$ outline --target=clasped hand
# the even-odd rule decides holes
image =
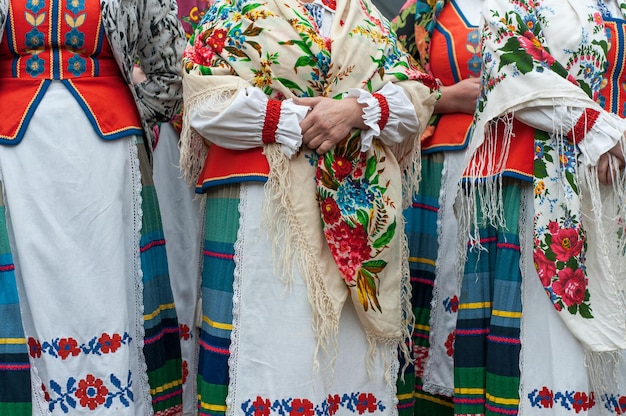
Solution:
[[[356,98],[345,98],[337,100],[325,97],[304,97],[293,99],[294,103],[300,105],[309,106],[310,110],[306,116],[300,123],[303,144],[312,150],[321,155],[325,153],[338,143],[347,137],[350,133],[351,129],[356,128],[364,130],[370,129],[364,123],[362,116],[365,105],[358,103]]]

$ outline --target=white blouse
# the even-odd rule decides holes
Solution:
[[[262,134],[268,98],[259,88],[251,86],[239,92],[231,105],[224,111],[212,111],[209,105],[196,107],[190,114],[191,126],[201,135],[221,147],[236,150],[243,150],[262,146]],[[419,124],[415,110],[408,96],[402,88],[392,83],[387,83],[377,92],[386,98],[389,109],[389,118],[382,132],[378,125],[381,115],[379,103],[369,92],[358,89],[350,89],[344,96],[357,98],[357,102],[365,105],[362,117],[369,129],[361,133],[361,150],[366,151],[371,145],[373,138],[378,137],[384,143],[388,145],[401,142],[408,137],[413,137],[418,130]],[[295,104],[291,98],[282,102],[279,122],[275,137],[283,152],[290,157],[296,153],[302,144],[302,132],[299,124],[307,114],[309,107]],[[316,21],[323,35],[329,36],[334,12],[324,6],[320,0],[316,0],[310,4],[319,9]]]

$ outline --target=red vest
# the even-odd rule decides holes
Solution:
[[[31,0],[27,1],[10,1],[5,32],[0,45],[0,112],[0,144],[16,144],[21,141],[31,118],[52,80],[58,80],[64,84],[82,107],[97,133],[104,139],[114,139],[134,134],[143,134],[141,120],[132,94],[117,65],[103,30],[99,2],[82,0]]]
[[[463,79],[479,76],[482,64],[479,45],[479,28],[470,25],[454,2],[449,2],[442,11],[431,38],[430,53],[430,64],[433,75],[441,81],[443,85],[452,85]],[[470,138],[473,115],[456,113],[440,114],[431,135],[425,135],[422,140],[422,152],[426,154],[439,151],[461,150],[466,147]],[[506,163],[505,175],[531,178],[533,170],[534,129],[516,120],[513,125],[515,136],[511,143],[510,155]],[[499,146],[502,140],[497,140]],[[503,128],[497,130],[503,132]]]

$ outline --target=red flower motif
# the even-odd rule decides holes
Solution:
[[[557,233],[559,229],[559,225],[558,224],[556,221],[550,221],[548,224],[548,229],[552,235]]]
[[[554,293],[561,297],[565,305],[569,307],[569,306],[581,304],[584,300],[587,285],[587,281],[582,270],[578,269],[565,268],[558,273],[558,280],[552,283],[552,286]]]
[[[97,407],[103,404],[108,393],[108,388],[103,385],[102,379],[96,378],[92,374],[88,374],[85,379],[79,381],[75,395],[79,400],[82,407],[87,407],[91,410],[93,410]]]
[[[334,199],[329,197],[323,200],[321,205],[321,209],[323,217],[325,223],[330,225],[336,223],[341,217],[341,213],[339,207],[337,203]]]
[[[197,64],[206,66],[210,65],[215,53],[211,48],[205,46],[202,41],[200,36],[195,38],[193,46],[188,45],[184,51],[183,56],[188,59],[192,62]]]
[[[543,286],[545,287],[549,287],[552,281],[552,279],[556,274],[556,267],[554,262],[547,259],[544,253],[541,249],[538,248],[534,250],[533,256],[535,268]]]
[[[358,397],[358,401],[356,405],[357,410],[359,414],[363,414],[366,410],[370,413],[374,413],[378,409],[376,397],[371,393],[361,393]]]
[[[179,324],[179,338],[183,340],[189,340],[191,336],[191,332],[189,326],[186,324]]]
[[[292,403],[292,407],[289,416],[314,416],[313,403],[306,399],[293,399]]]
[[[341,400],[340,396],[336,394],[331,396],[329,393],[327,400],[329,407],[328,412],[330,416],[334,416],[339,408],[339,407]]]
[[[76,356],[81,352],[76,340],[72,338],[61,338],[59,341],[58,354],[64,361],[69,355]]]
[[[565,229],[559,229],[557,233],[552,235],[552,242],[550,246],[553,251],[556,255],[557,260],[567,262],[572,257],[578,255],[582,251],[584,239],[579,239],[579,234],[577,230],[573,228],[569,228]]]
[[[37,340],[31,337],[28,338],[29,353],[31,357],[36,358],[40,358],[42,353],[42,348],[41,343]]]
[[[446,351],[447,355],[451,357],[453,356],[454,352],[455,331],[452,331],[448,336],[445,343]]]
[[[327,228],[325,231],[329,246],[337,265],[345,280],[349,283],[353,282],[356,272],[364,261],[370,258],[371,249],[368,244],[368,237],[362,224],[356,224],[354,229],[342,222],[340,222],[332,228]]]
[[[332,164],[332,168],[334,172],[336,179],[340,181],[344,180],[348,176],[352,170],[353,166],[349,159],[345,157],[340,155],[336,155],[334,160]]]
[[[188,362],[185,360],[183,360],[182,363],[182,379],[183,385],[186,381],[189,373],[188,365]]]
[[[590,402],[590,397],[584,392],[576,392],[573,397],[573,401],[572,405],[577,414],[581,411],[588,411],[591,406],[593,398]]]
[[[554,395],[553,391],[544,386],[541,391],[539,391],[538,395],[540,399],[540,402],[543,408],[551,408],[553,407],[554,399]]]
[[[122,343],[122,337],[118,334],[114,334],[111,338],[107,333],[103,333],[98,340],[101,347],[101,351],[106,354],[107,353],[113,353],[120,347]]]
[[[252,403],[254,410],[254,416],[269,416],[271,411],[269,399],[265,399],[259,396],[257,396],[256,400]]]
[[[226,30],[222,29],[216,29],[206,41],[207,45],[211,48],[218,53],[221,53],[223,49],[227,36]]]
[[[556,61],[544,48],[539,41],[534,35],[531,31],[526,31],[523,36],[519,37],[520,44],[526,51],[532,57],[536,60],[551,65]]]
[[[459,300],[456,294],[450,299],[449,304],[450,310],[454,313],[456,313],[458,310],[459,304]]]

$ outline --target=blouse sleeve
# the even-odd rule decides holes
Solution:
[[[380,90],[373,94],[361,89],[349,89],[347,97],[356,97],[358,102],[365,105],[362,116],[365,124],[371,129],[361,132],[361,151],[366,151],[370,147],[374,137],[379,137],[384,144],[391,145],[400,143],[407,138],[416,136],[419,129],[419,122],[413,105],[403,88],[391,83],[387,83]]]
[[[301,146],[302,140],[301,129],[299,123],[306,115],[309,107],[295,104],[291,99],[282,101],[270,100],[259,88],[249,87],[239,91],[231,104],[225,109],[220,111],[209,105],[198,105],[190,110],[190,125],[203,137],[221,147],[236,150],[243,150],[263,146],[264,143],[275,142],[279,143],[283,152],[289,157],[293,156]]]
[[[178,110],[182,102],[181,67],[182,55],[185,44],[185,34],[177,15],[177,6],[174,0],[147,0],[143,16],[139,21],[141,35],[138,46],[138,57],[141,67],[147,79],[134,86],[139,100],[138,104],[142,114],[148,124],[153,125],[160,121],[168,121]]]
[[[614,114],[596,109],[584,108],[575,108],[559,105],[552,107],[544,106],[517,110],[515,114],[519,120],[532,127],[551,133],[564,133],[572,142],[576,143],[583,157],[582,162],[589,166],[595,166],[600,156],[615,146],[626,130],[626,120]],[[557,125],[556,120],[560,120],[560,125]]]

